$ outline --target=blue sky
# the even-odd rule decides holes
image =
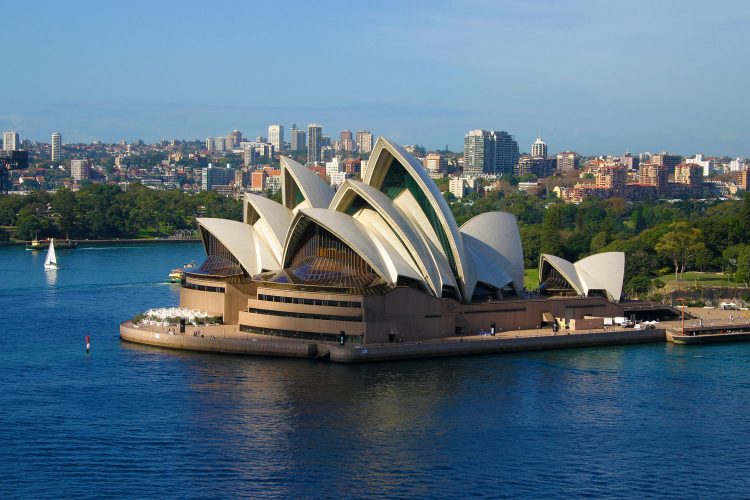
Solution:
[[[750,156],[750,1],[499,1],[347,1],[224,2],[220,1],[45,2],[29,1],[5,4],[0,41],[14,61],[4,67],[0,97],[0,130],[16,129],[23,138],[48,141],[51,131],[62,131],[64,142],[125,139],[198,138],[223,135],[236,127],[248,136],[264,135],[268,123],[303,126],[316,121],[334,138],[342,130],[366,128],[399,142],[461,149],[465,131],[475,128],[508,130],[527,152],[536,135],[544,138],[552,151],[571,149],[587,154],[669,150],[675,152]]]

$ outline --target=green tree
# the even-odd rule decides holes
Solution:
[[[739,251],[737,259],[737,270],[735,274],[735,281],[742,283],[746,285],[750,285],[750,245],[744,245],[744,247]]]
[[[673,262],[675,270],[675,279],[682,280],[685,270],[688,264],[705,246],[702,240],[702,230],[691,227],[688,222],[675,222],[670,226],[671,230],[663,235],[655,246],[655,250],[659,253],[669,257]]]
[[[562,238],[560,228],[562,224],[561,211],[559,206],[551,206],[548,210],[544,217],[544,221],[542,224],[540,239],[540,253],[555,255],[560,255],[563,248]]]
[[[25,207],[19,214],[16,226],[16,237],[23,240],[30,240],[37,237],[42,238],[53,235],[51,229],[50,221],[46,218],[35,214],[29,207]]]
[[[55,194],[52,199],[52,208],[57,217],[57,223],[61,233],[67,237],[72,233],[75,233],[76,217],[76,198],[74,193],[65,188],[60,188]]]
[[[629,279],[626,283],[624,288],[626,292],[630,295],[640,296],[641,294],[645,294],[649,292],[652,286],[651,280],[645,276],[636,276]]]

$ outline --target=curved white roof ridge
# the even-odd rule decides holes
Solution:
[[[481,274],[481,267],[488,265],[500,266],[512,279],[516,292],[520,293],[524,288],[524,258],[520,234],[515,216],[506,212],[486,212],[472,218],[459,228],[462,235],[469,235],[485,244],[493,252],[487,256],[493,258],[487,262],[474,262],[477,275]]]
[[[255,230],[252,226],[239,221],[217,218],[197,218],[196,220],[199,225],[214,236],[238,261],[251,276],[257,274],[264,269],[273,270],[280,269],[279,263],[265,241]]]
[[[325,208],[329,206],[334,194],[334,190],[314,172],[310,170],[306,167],[288,157],[282,156],[280,158],[282,181],[282,191],[283,205],[289,209],[289,200],[286,200],[286,180],[285,173],[289,173],[311,208]]]
[[[448,238],[456,267],[456,271],[463,283],[461,293],[466,301],[470,301],[476,281],[473,265],[464,248],[458,227],[445,199],[422,165],[411,155],[400,146],[380,136],[376,142],[369,160],[364,182],[369,185],[375,187],[375,182],[382,184],[387,168],[391,165],[379,161],[382,154],[386,152],[400,162],[404,168],[419,185],[439,219],[445,233]]]
[[[331,203],[331,209],[338,211],[342,210],[350,192],[363,198],[385,221],[393,232],[394,231],[417,265],[435,296],[440,297],[442,293],[442,281],[439,265],[435,260],[435,256],[425,241],[426,237],[413,225],[410,220],[397,205],[381,191],[365,183],[352,180],[346,180],[336,193]],[[443,254],[439,254],[439,258],[445,260],[444,267],[449,265]],[[454,287],[456,283],[451,283]]]
[[[282,249],[293,217],[293,212],[283,205],[260,195],[249,193],[245,193],[244,197],[247,203],[253,208],[260,218],[265,219],[277,240],[275,243]]]

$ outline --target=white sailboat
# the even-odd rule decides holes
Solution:
[[[44,268],[48,270],[54,270],[59,269],[59,265],[57,262],[54,246],[54,239],[51,239],[46,258],[44,265]]]

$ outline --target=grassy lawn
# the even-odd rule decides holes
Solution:
[[[527,290],[535,290],[539,286],[538,277],[538,268],[533,268],[531,269],[525,269],[524,276],[524,284]]]
[[[737,284],[728,279],[728,276],[723,273],[709,272],[686,272],[683,276],[683,281],[691,283],[696,283],[706,285],[713,285],[736,286]],[[672,274],[663,275],[657,278],[666,283],[675,281],[675,276],[673,272]]]

